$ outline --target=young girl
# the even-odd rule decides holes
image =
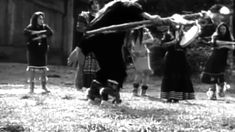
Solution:
[[[231,41],[232,41],[231,35],[228,26],[224,23],[222,23],[218,25],[215,32],[212,36],[212,43],[214,47],[213,50],[212,54],[209,59],[202,74],[202,78],[201,79],[203,83],[211,84],[212,85],[209,89],[212,93],[208,99],[215,100],[217,99],[216,94],[216,87],[219,86],[220,88],[219,92],[218,90],[219,96],[224,96],[223,89],[225,82],[225,70],[227,65],[227,61],[228,53],[229,49],[233,49],[234,46]],[[230,42],[232,43],[228,44],[230,40]]]
[[[179,100],[183,100],[194,99],[194,91],[193,86],[190,75],[190,69],[186,56],[186,49],[181,47],[180,48],[179,41],[182,34],[180,27],[172,26],[170,26],[169,30],[164,36],[162,40],[162,45],[167,51],[165,55],[165,65],[164,74],[161,86],[161,98],[166,99],[167,99],[167,102],[177,103]]]
[[[51,92],[46,88],[46,72],[49,70],[47,66],[47,55],[49,44],[48,46],[47,40],[53,33],[52,29],[46,24],[44,22],[45,18],[45,14],[42,12],[38,11],[33,14],[30,20],[30,24],[24,29],[24,35],[26,36],[27,52],[27,57],[28,65],[26,70],[30,72],[30,77],[29,81],[30,85],[30,93],[34,93],[34,86],[35,76],[37,72],[40,73],[40,77],[42,86],[42,88],[45,92],[46,93],[47,93]]]
[[[131,42],[132,46],[132,50],[131,50],[133,57],[133,62],[135,69],[135,76],[133,86],[133,96],[137,96],[138,94],[140,84],[141,86],[141,96],[146,96],[146,91],[148,88],[149,77],[152,72],[152,70],[150,66],[150,59],[149,54],[150,56],[150,51],[147,46],[150,44],[152,45],[154,40],[153,36],[147,28],[143,28],[144,31],[142,32],[141,30],[134,30],[133,33],[133,39]],[[143,32],[143,37],[142,39],[142,35],[139,36],[141,36],[140,38],[137,34],[142,34]]]

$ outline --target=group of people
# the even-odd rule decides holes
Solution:
[[[179,100],[195,99],[193,85],[191,80],[190,69],[186,56],[187,47],[181,47],[179,44],[183,35],[183,31],[184,25],[191,24],[195,24],[195,21],[187,20],[183,22],[170,18],[163,18],[158,15],[152,15],[144,11],[137,0],[114,0],[108,3],[101,9],[97,0],[91,0],[90,5],[90,10],[87,12],[81,12],[78,16],[77,29],[77,37],[76,46],[68,58],[68,64],[78,62],[75,84],[76,88],[81,89],[85,86],[87,90],[86,94],[89,101],[93,101],[97,98],[104,102],[109,101],[109,95],[114,98],[113,103],[121,103],[120,95],[120,91],[127,75],[127,65],[134,65],[136,75],[133,84],[133,95],[137,97],[139,88],[141,85],[141,95],[146,97],[146,92],[149,86],[148,85],[149,76],[152,72],[150,65],[150,50],[149,45],[154,44],[154,38],[149,29],[144,26],[140,26],[128,28],[120,28],[92,34],[86,32],[109,26],[145,20],[149,20],[156,25],[166,25],[170,28],[164,34],[161,39],[161,46],[166,49],[164,74],[161,86],[161,98],[165,99],[169,102],[179,102]],[[216,85],[221,86],[219,95],[223,97],[223,86],[225,83],[224,74],[226,66],[227,55],[229,49],[234,49],[231,34],[227,25],[222,21],[223,17],[220,11],[223,5],[218,4],[211,7],[208,12],[198,13],[198,17],[209,17],[218,26],[215,32],[212,36],[211,46],[213,46],[213,52],[206,65],[202,75],[202,82],[214,85],[209,89],[213,93],[209,99],[216,99]],[[44,23],[45,14],[41,12],[35,12],[32,17],[29,25],[25,28],[24,32],[27,37],[27,49],[28,65],[27,70],[30,71],[30,93],[34,93],[34,76],[37,71],[41,72],[42,87],[46,93],[50,92],[46,87],[47,56],[48,46],[47,40],[53,33],[50,27]]]

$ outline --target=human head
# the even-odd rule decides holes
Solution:
[[[38,11],[36,12],[32,15],[32,16],[30,20],[30,24],[34,27],[41,26],[44,24],[45,14],[43,12],[39,11]]]
[[[224,23],[223,23],[219,24],[219,25],[216,30],[217,34],[220,35],[225,36],[230,35],[228,26]]]
[[[173,29],[170,25],[168,29],[168,30],[164,32],[163,36],[161,40],[163,41],[161,42],[167,42],[171,41],[175,38],[174,33],[174,27]]]
[[[99,4],[98,0],[92,0],[89,2],[89,6],[91,10],[91,11],[98,12],[100,8],[100,4]]]
[[[78,30],[76,31],[83,32],[87,29],[88,21],[88,17],[86,13],[82,12],[82,13],[78,15],[78,19],[76,27],[77,29]]]
[[[222,35],[226,34],[227,30],[226,26],[222,25],[223,26],[220,26],[218,30]]]
[[[208,12],[208,15],[211,19],[213,23],[217,25],[221,23],[223,20],[225,15],[229,15],[230,13],[230,12],[229,8],[221,4],[216,4],[212,6],[211,7]]]

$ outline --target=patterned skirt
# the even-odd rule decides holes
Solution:
[[[186,79],[181,79],[163,78],[161,89],[161,98],[168,99],[186,100],[195,99],[194,91],[193,86],[193,85],[190,79],[184,78]]]
[[[84,87],[90,87],[90,85],[92,81],[92,80],[96,78],[96,73],[100,68],[96,59],[93,53],[91,53],[86,56],[83,70],[83,83]]]

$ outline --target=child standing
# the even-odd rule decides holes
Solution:
[[[143,28],[143,32],[142,29],[136,30],[134,30],[132,34],[133,36],[133,38],[131,42],[132,46],[132,48],[131,52],[133,56],[133,62],[135,69],[135,76],[133,86],[133,96],[138,96],[138,90],[141,84],[141,96],[146,96],[146,92],[148,88],[149,77],[152,72],[152,70],[150,66],[150,51],[147,46],[148,44],[152,44],[154,40],[153,36],[147,28]]]
[[[46,92],[44,93],[48,93],[51,92],[47,89],[46,84],[46,72],[49,70],[47,66],[47,55],[49,44],[48,46],[47,40],[53,33],[52,29],[44,22],[45,18],[45,14],[42,12],[38,11],[33,14],[30,20],[30,24],[24,29],[24,34],[26,37],[27,53],[27,57],[28,65],[26,70],[30,72],[30,76],[29,80],[30,86],[30,93],[34,93],[35,76],[37,72],[38,74],[39,72],[41,81],[42,89]]]
[[[209,59],[202,74],[202,78],[201,78],[203,83],[211,84],[212,85],[209,89],[212,93],[209,97],[210,100],[215,100],[217,99],[216,94],[216,87],[219,86],[220,88],[218,92],[218,93],[220,97],[224,97],[224,89],[223,89],[226,83],[225,82],[225,70],[227,65],[227,61],[229,49],[234,49],[234,45],[232,44],[226,44],[230,41],[231,42],[232,40],[230,32],[228,26],[224,23],[220,23],[222,24],[219,24],[215,32],[212,36],[212,42],[214,47],[213,50],[212,54]]]

